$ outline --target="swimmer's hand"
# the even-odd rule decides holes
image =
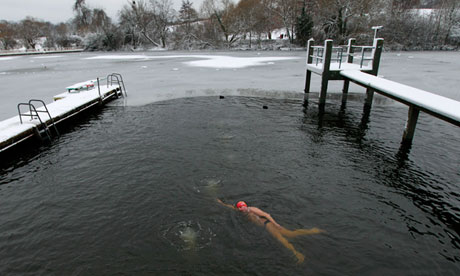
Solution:
[[[315,228],[310,229],[310,233],[312,234],[316,234],[325,233],[326,231],[315,227]]]
[[[216,201],[220,204],[227,207],[232,208],[234,208],[232,205],[224,203],[223,201],[218,198],[216,198]]]

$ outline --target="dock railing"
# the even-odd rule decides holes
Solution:
[[[325,103],[328,84],[329,80],[344,80],[343,93],[348,93],[349,81],[341,76],[340,71],[345,70],[357,70],[368,73],[373,75],[377,75],[380,61],[381,54],[383,47],[383,38],[378,38],[374,39],[372,45],[355,45],[355,39],[350,38],[347,45],[333,46],[333,41],[329,39],[324,41],[324,45],[313,45],[314,39],[309,39],[307,43],[306,74],[306,79],[304,92],[309,94],[310,90],[311,76],[312,72],[321,75],[320,105]],[[368,93],[370,100],[373,95],[370,89]],[[357,65],[356,61],[359,61]]]
[[[335,47],[331,47],[331,63],[338,63],[338,68],[341,69],[342,67],[342,63],[346,63],[353,64],[355,60],[359,60],[359,67],[362,69],[366,61],[370,62],[374,61],[376,45],[376,41],[374,41],[374,45],[370,46],[366,45],[354,45],[356,39],[350,38],[347,45],[340,45]],[[327,43],[323,46],[318,45],[314,46],[308,45],[307,48],[311,50],[308,52],[308,56],[311,60],[307,59],[307,64],[315,64],[317,67],[319,63],[324,65],[325,57],[325,53],[328,48]],[[309,43],[313,43],[314,40],[310,38]]]

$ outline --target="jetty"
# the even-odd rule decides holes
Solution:
[[[38,139],[39,141],[48,140],[59,136],[58,125],[86,110],[96,106],[100,106],[114,99],[127,96],[125,86],[121,75],[117,73],[113,73],[104,78],[99,78],[77,83],[66,88],[66,92],[56,95],[52,103],[46,104],[43,100],[37,99],[32,99],[17,105],[18,115],[6,120],[0,122],[0,153],[4,152],[34,138]]]
[[[324,108],[328,86],[328,82],[332,80],[341,80],[344,82],[342,91],[344,96],[342,101],[346,101],[346,95],[349,89],[349,83],[352,82],[366,88],[366,96],[364,104],[366,109],[370,110],[375,92],[409,106],[407,123],[403,133],[402,144],[411,144],[414,137],[417,122],[420,111],[424,112],[460,127],[460,102],[419,89],[389,80],[378,77],[378,73],[381,55],[383,48],[383,38],[374,38],[372,45],[355,45],[355,39],[349,39],[348,44],[343,46],[333,46],[333,40],[325,40],[324,45],[313,46],[314,40],[309,39],[307,47],[305,93],[310,93],[310,85],[313,72],[321,77],[321,85],[319,95],[319,104],[321,108]]]

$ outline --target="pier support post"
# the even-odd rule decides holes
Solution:
[[[99,105],[102,105],[103,103],[102,97],[100,89],[100,82],[99,78],[97,78],[97,82],[99,97]]]
[[[353,46],[355,44],[355,40],[354,38],[350,38],[348,42],[347,51],[347,63],[353,63],[353,55],[354,51]],[[348,93],[349,87],[349,82],[350,82],[347,78],[346,80],[345,78],[342,92],[344,93]]]
[[[344,94],[348,93],[349,87],[349,85],[350,81],[348,79],[344,79],[344,82],[342,91]]]
[[[304,91],[306,93],[310,93],[310,88],[311,78],[312,72],[307,69],[306,74],[306,81]]]
[[[377,76],[379,68],[380,61],[381,55],[383,48],[383,41],[385,41],[381,38],[376,38],[378,39],[374,39],[373,44],[374,50],[373,48],[372,57],[373,55],[372,64],[372,71],[369,73],[372,75]],[[372,105],[373,98],[374,92],[371,88],[367,88],[366,91],[366,96],[365,105],[371,107]]]
[[[374,39],[373,46],[374,47],[372,57],[373,55],[372,66],[372,70],[371,74],[375,76],[377,76],[378,73],[381,56],[381,55],[383,48],[383,44],[384,40],[381,38],[376,38],[378,39]]]
[[[310,38],[307,43],[307,55],[306,62],[307,64],[311,64],[312,62],[313,50],[312,45],[314,41],[314,39],[312,38]],[[306,72],[306,79],[304,91],[305,93],[309,93],[310,92],[311,76],[312,72],[307,69]]]
[[[408,114],[408,118],[404,132],[403,137],[402,143],[405,144],[411,144],[414,136],[415,129],[419,114],[420,110],[416,107],[414,105],[410,105],[409,108]]]
[[[369,107],[373,106],[372,105],[374,93],[374,90],[370,88],[367,88],[366,91],[365,105]]]
[[[321,86],[319,102],[319,104],[324,105],[326,101],[326,95],[328,86],[328,82],[330,77],[330,67],[332,52],[332,40],[326,40],[325,43],[324,47],[323,64],[323,68]]]
[[[340,110],[344,111],[346,108],[347,101],[348,95],[348,93],[343,93],[342,96],[342,101],[341,105]]]

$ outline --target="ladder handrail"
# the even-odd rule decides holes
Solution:
[[[17,105],[20,119],[22,125],[22,116],[30,116],[32,121],[34,116],[37,117],[40,123],[39,126],[40,126],[44,125],[45,129],[45,132],[49,139],[51,140],[51,134],[49,131],[48,125],[44,122],[41,120],[41,118],[38,113],[37,110],[34,105],[29,102],[30,103],[20,103]],[[29,114],[23,113],[22,114],[19,107],[23,105],[25,105],[29,106]],[[32,113],[35,112],[35,115]],[[38,129],[37,125],[36,128]]]
[[[121,91],[121,95],[123,96],[123,93],[122,88],[120,84],[120,80],[119,80],[118,76],[111,74],[110,73],[107,77],[107,87],[110,85],[108,84],[113,85],[112,82],[114,81],[114,77],[116,79],[118,86],[119,87]],[[115,94],[118,99],[118,93],[116,90]]]
[[[18,111],[20,120],[20,123],[23,124],[22,117],[23,116],[27,116],[31,117],[31,120],[33,120],[33,116],[34,116],[30,110],[31,110],[30,104],[28,103],[19,103],[17,106]],[[29,108],[29,114],[23,113],[21,113],[20,107],[23,105],[27,105]]]
[[[112,75],[116,75],[120,77],[120,80],[123,87],[124,93],[125,91],[125,96],[127,96],[127,92],[125,87],[123,79],[121,74],[117,73],[112,73]]]
[[[55,130],[56,133],[58,137],[60,136],[59,131],[58,131],[55,123],[54,120],[50,114],[48,109],[46,105],[43,100],[35,99],[31,99],[30,101],[29,99],[29,104],[33,106],[32,103],[33,102],[38,102],[42,104],[45,110],[36,110],[36,112],[39,112],[47,113],[48,116],[51,122],[51,124]],[[45,123],[46,125],[46,120]],[[38,113],[37,114],[38,117]]]
[[[119,86],[121,91],[121,95],[123,96],[123,90],[125,94],[126,97],[127,95],[127,93],[122,76],[118,73],[111,73],[113,74],[109,74],[106,79],[107,79],[107,87],[110,85],[108,84],[112,85],[112,82],[116,81],[118,85]]]

